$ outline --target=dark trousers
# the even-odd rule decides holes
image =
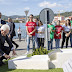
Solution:
[[[16,44],[13,40],[13,36],[11,36],[10,39],[11,40],[13,44],[17,46],[19,44]]]
[[[21,34],[18,34],[19,40],[20,42],[21,40]]]
[[[4,45],[1,49],[2,51],[8,55],[9,55],[9,54],[11,50],[9,47],[5,46]]]
[[[37,38],[38,44],[39,49],[41,47],[39,46],[44,47],[44,38]]]
[[[2,46],[0,50],[1,51],[2,51],[8,55],[9,55],[9,54],[11,50],[10,48],[6,46]],[[1,62],[3,59],[7,59],[3,56],[1,56],[0,59]],[[3,55],[2,53],[1,55]]]
[[[68,43],[69,37],[66,37],[64,32],[63,31],[63,36],[61,48],[63,48],[65,40],[66,40],[66,49],[68,47]]]
[[[48,41],[48,50],[52,49],[51,50],[54,48],[53,47],[53,39],[50,39],[50,41]]]
[[[71,46],[72,48],[72,32],[70,35],[70,40]]]

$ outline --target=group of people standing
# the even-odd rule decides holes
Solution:
[[[44,42],[45,34],[44,36],[45,30],[45,28],[43,24],[40,20],[38,21],[37,17],[36,19],[35,17],[33,22],[33,17],[32,13],[29,17],[29,21],[27,22],[25,26],[26,26],[27,36],[27,51],[26,55],[29,51],[30,47],[30,39],[32,39],[32,42],[33,50],[35,50],[35,41],[37,45],[37,48],[44,47]]]
[[[70,19],[68,19],[64,22],[66,23],[62,25],[60,25],[60,20],[58,20],[56,25],[54,26],[52,23],[48,24],[48,26],[50,29],[50,41],[48,41],[48,50],[53,49],[53,39],[55,39],[55,43],[56,49],[59,48],[60,48],[60,40],[62,39],[61,47],[62,49],[66,40],[66,49],[68,46],[68,42],[70,37],[71,48],[72,46],[72,21],[71,23],[72,19],[70,22]],[[62,36],[62,37],[61,38],[61,36]]]
[[[15,32],[15,24],[13,23],[11,18],[8,18],[8,24],[6,24],[6,22],[1,19],[1,12],[0,15],[0,55],[1,53],[0,57],[1,55],[0,60],[0,66],[4,64],[3,61],[3,59],[7,59],[10,58],[9,54],[12,49],[13,51],[14,56],[16,54],[15,49],[13,45],[13,43],[16,47],[17,49],[19,45],[17,44],[13,41],[13,37],[16,35]],[[48,50],[53,49],[53,39],[55,39],[55,43],[56,49],[60,47],[60,39],[62,39],[62,42],[61,47],[62,49],[66,40],[66,49],[68,46],[68,42],[70,37],[71,48],[72,48],[72,19],[70,20],[71,19],[67,19],[65,22],[65,24],[61,25],[60,24],[60,20],[58,20],[56,25],[55,26],[51,23],[50,22],[47,26],[48,30],[48,39],[49,37],[48,42]],[[30,39],[32,39],[33,52],[35,49],[35,41],[37,46],[36,48],[41,48],[39,47],[44,48],[45,36],[45,27],[42,22],[43,21],[39,20],[36,18],[33,19],[33,15],[31,14],[29,17],[29,21],[27,22],[25,26],[26,26],[27,38],[27,53],[25,54],[28,54],[30,47]],[[21,40],[21,32],[19,27],[18,31],[18,35],[20,40]],[[9,46],[5,46],[4,43],[5,45],[5,41],[7,42]],[[61,36],[62,34],[62,38]]]
[[[53,40],[54,39],[55,39],[55,43],[56,49],[59,48],[60,48],[60,42],[61,38],[62,40],[61,44],[62,42],[61,47],[62,49],[66,40],[66,49],[68,46],[68,42],[70,37],[71,48],[72,47],[72,19],[70,20],[71,19],[67,19],[65,22],[65,24],[61,25],[60,22],[60,20],[57,21],[56,25],[54,25],[51,23],[50,22],[47,26],[48,30],[48,37],[49,35],[48,39],[49,37],[48,44],[48,50],[53,49],[53,43],[54,45]],[[37,45],[37,48],[43,47],[44,48],[45,34],[45,27],[41,21],[36,18],[33,19],[33,17],[32,13],[29,17],[29,21],[27,22],[25,26],[26,26],[27,36],[27,54],[29,52],[30,44],[30,39],[32,39],[33,51],[35,48],[35,41]]]

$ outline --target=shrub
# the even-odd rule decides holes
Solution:
[[[48,50],[45,48],[40,48],[42,47],[39,48],[34,50],[34,53],[33,51],[32,56],[35,55],[41,55],[48,54]]]

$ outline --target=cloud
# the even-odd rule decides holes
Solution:
[[[48,8],[58,7],[63,6],[61,4],[53,3],[47,2],[49,1],[45,1],[40,3],[39,2],[39,7],[50,7]]]
[[[31,9],[28,7],[23,8],[26,10],[27,10]]]

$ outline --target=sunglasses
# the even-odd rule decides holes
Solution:
[[[32,18],[34,17],[30,17],[28,18]]]

